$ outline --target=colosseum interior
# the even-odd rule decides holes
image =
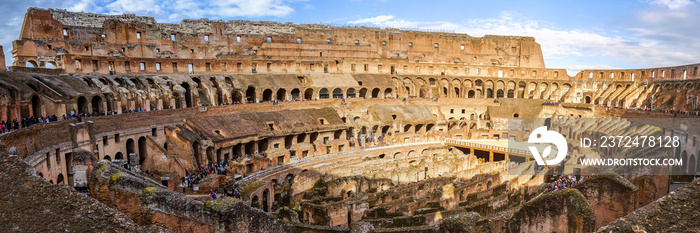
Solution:
[[[532,36],[494,36],[474,37],[464,34],[235,20],[231,21],[184,20],[179,24],[158,23],[151,17],[70,12],[65,10],[29,8],[18,39],[12,43],[12,67],[5,68],[0,60],[0,120],[7,123],[1,137],[2,228],[23,232],[53,231],[164,232],[685,232],[697,232],[700,224],[700,180],[692,181],[700,166],[699,125],[687,120],[697,117],[700,88],[699,64],[643,69],[609,70],[584,70],[570,77],[564,69],[545,68],[541,47]],[[556,177],[550,169],[537,168],[531,154],[515,152],[497,143],[524,136],[507,128],[507,120],[524,118],[555,119],[569,131],[559,130],[572,145],[582,137],[575,123],[563,120],[599,118],[599,123],[586,130],[601,131],[615,129],[624,136],[660,132],[693,141],[675,149],[649,149],[650,153],[684,160],[680,175],[623,175],[612,173],[591,175],[571,189],[544,192]],[[632,128],[636,118],[667,119]],[[689,183],[671,192],[670,187],[682,179]],[[574,170],[579,165],[571,158],[564,166]]]

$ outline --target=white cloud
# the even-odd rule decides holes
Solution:
[[[479,19],[471,20],[461,24],[443,21],[427,22],[420,22],[398,19],[391,15],[383,15],[350,21],[351,24],[364,24],[382,27],[410,27],[452,30],[474,36],[493,35],[533,36],[541,46],[545,60],[549,63],[555,63],[560,66],[551,68],[566,68],[571,73],[586,68],[613,68],[619,65],[626,66],[622,68],[671,66],[685,64],[700,61],[700,55],[694,51],[700,51],[700,32],[688,32],[700,18],[697,14],[681,14],[664,9],[665,12],[643,12],[638,15],[631,28],[622,28],[623,32],[615,31],[613,27],[607,31],[596,31],[576,29],[561,29],[550,23],[546,22],[531,20],[512,13],[504,12],[498,18]],[[644,21],[649,14],[657,15],[664,20]],[[607,65],[599,64],[594,60],[604,60],[615,64]],[[686,22],[677,22],[680,18]]]
[[[106,5],[105,8],[111,13],[137,12],[152,13],[161,13],[161,6],[162,2],[158,2],[154,0],[116,0]]]
[[[654,0],[649,3],[652,5],[662,6],[672,10],[677,10],[695,4],[693,1],[689,0]]]
[[[419,22],[400,19],[396,19],[393,15],[382,15],[374,17],[361,19],[347,22],[351,24],[372,25],[382,27],[398,28],[403,29],[416,29],[445,30],[449,30],[454,31],[462,28],[461,25],[445,21],[423,22]]]

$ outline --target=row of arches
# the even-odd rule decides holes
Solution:
[[[231,94],[232,98],[232,102],[236,103],[241,102],[254,103],[258,101],[267,102],[276,100],[281,101],[302,100],[328,99],[357,98],[396,98],[393,88],[359,88],[357,89],[352,87],[348,88],[322,88],[318,89],[310,88],[303,89],[295,88],[288,90],[285,88],[276,88],[278,89],[269,88],[263,89],[260,96],[257,95],[257,89],[250,85],[243,94],[238,90],[234,90]]]
[[[573,87],[570,83],[548,82],[508,80],[474,79],[476,80],[455,78],[451,80],[444,78],[443,79],[416,77],[417,78],[406,77],[401,80],[397,77],[391,78],[399,91],[399,96],[412,98],[413,97],[421,98],[438,97],[475,98],[519,98],[542,99],[550,99],[559,101],[561,97],[564,97]]]

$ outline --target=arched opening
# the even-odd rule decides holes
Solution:
[[[371,97],[374,98],[379,98],[380,89],[379,88],[375,88],[372,90]]]
[[[119,152],[118,151],[115,155],[115,160],[121,160],[125,159],[123,157],[123,153]]]
[[[108,155],[107,155],[102,158],[105,160],[111,161],[111,157]]]
[[[681,159],[683,163],[682,162],[681,170],[685,172],[687,172],[688,169],[687,169],[689,164],[688,163],[688,159],[689,159],[686,151],[684,149],[681,154]],[[687,174],[689,173],[685,173]]]
[[[270,192],[269,189],[265,189],[263,192],[262,203],[262,207],[263,211],[267,212],[269,211],[268,207],[269,199],[268,201]]]
[[[291,93],[291,99],[294,100],[298,100],[300,97],[300,90],[298,88],[294,88],[291,92],[290,95]]]
[[[493,98],[493,90],[489,88],[488,90],[487,88],[487,98]]]
[[[366,98],[367,90],[366,88],[361,88],[359,92],[359,98]]]
[[[272,99],[272,90],[270,89],[265,89],[263,92],[263,97],[262,97],[264,102],[271,101]]]
[[[350,88],[346,90],[347,95],[346,93],[347,98],[354,98],[356,97],[355,90],[354,88]]]
[[[144,162],[146,158],[147,154],[147,141],[146,137],[143,136],[138,139],[139,163],[141,166]]]
[[[31,68],[35,68],[39,67],[35,61],[31,60],[30,60],[25,63],[25,67]]]
[[[585,102],[586,104],[590,104],[591,102],[591,97],[590,96],[586,96],[585,98]]]
[[[387,134],[390,128],[390,126],[385,126],[383,127],[382,128],[382,135],[383,135]]]
[[[95,113],[99,113],[103,112],[102,102],[102,98],[99,96],[94,96],[91,101],[92,105],[92,112]]]
[[[343,98],[343,93],[342,89],[338,88],[335,88],[333,91],[332,95],[334,95],[331,97],[336,98]]]
[[[189,108],[193,107],[194,105],[192,95],[192,91],[190,86],[189,83],[185,82],[181,85],[185,90],[185,99],[186,107]]]
[[[431,131],[434,126],[435,125],[431,123],[431,124],[426,125],[426,132],[427,132]]]
[[[515,97],[514,92],[514,91],[515,90],[512,89],[508,90],[507,98],[513,98]]]
[[[691,155],[688,162],[688,174],[691,175],[695,176],[697,174],[696,165],[696,157],[695,155]]]
[[[254,87],[250,86],[249,86],[246,91],[246,102],[248,103],[252,103],[256,102],[256,91]]]
[[[78,98],[78,113],[82,114],[87,113],[88,113],[87,99],[83,96],[82,96]]]
[[[56,184],[63,185],[61,184],[65,184],[64,182],[64,178],[63,174],[59,174],[56,180]]]
[[[286,91],[286,90],[282,88],[278,90],[276,94],[276,99],[280,101],[284,101],[287,100]]]
[[[33,112],[32,112],[35,117],[38,117],[42,115],[41,112],[41,102],[39,96],[35,95],[33,95],[31,99],[32,109]]]
[[[469,92],[468,90],[468,94],[467,97],[470,98],[475,98],[475,92],[474,90],[470,90]]]
[[[131,154],[134,153],[135,153],[135,143],[133,139],[128,139],[126,143],[126,149],[127,159],[127,163],[131,163],[132,157],[131,159]]]
[[[385,88],[384,94],[384,98],[393,98],[392,94],[392,90],[391,88],[387,88],[386,90]]]
[[[504,91],[502,89],[498,89],[497,92],[496,97],[499,98],[503,98],[504,96]]]
[[[304,95],[304,99],[308,100],[312,100],[313,98],[313,89],[309,88],[310,89],[306,89]]]
[[[322,88],[319,93],[319,98],[322,99],[328,99],[329,97],[329,92],[327,88]]]

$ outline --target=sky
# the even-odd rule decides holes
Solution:
[[[510,1],[436,0],[430,1],[418,0],[92,0],[0,0],[0,43],[4,48],[7,65],[11,64],[12,41],[18,39],[25,13],[29,7],[56,8],[88,12],[110,14],[132,13],[143,16],[151,16],[161,23],[178,23],[183,19],[196,19],[225,20],[236,19],[290,22],[301,24],[314,24],[318,23],[335,25],[384,27],[465,33],[472,36],[497,35],[532,36],[541,46],[547,68],[565,68],[571,76],[583,69],[625,69],[658,67],[700,63],[700,2],[692,0],[599,0],[574,1],[548,0]]]

